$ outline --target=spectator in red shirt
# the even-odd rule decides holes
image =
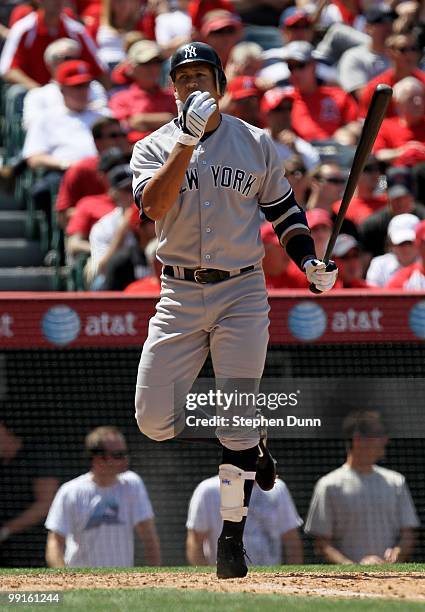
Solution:
[[[256,86],[255,78],[251,76],[237,76],[228,84],[225,97],[221,101],[220,106],[221,110],[240,119],[258,127],[263,127],[264,124],[260,115],[260,105],[261,92]]]
[[[282,247],[274,231],[272,224],[268,222],[264,222],[261,227],[261,236],[265,251],[265,255],[262,262],[267,288],[308,288],[308,282],[304,273],[299,270],[295,263],[291,260]]]
[[[374,156],[370,156],[358,181],[356,190],[345,217],[357,225],[361,224],[369,215],[386,206],[387,198],[385,194],[376,194],[378,188],[381,171],[378,161]],[[337,201],[333,206],[334,214],[338,213],[341,201]]]
[[[25,17],[32,12],[37,10],[40,8],[41,0],[30,0],[29,2],[21,4],[21,3],[14,7],[10,15],[9,22],[9,29],[18,21]],[[65,6],[63,10],[65,14],[74,19],[78,19],[77,15],[79,15],[80,14],[77,10],[77,14],[68,6]]]
[[[58,223],[64,230],[72,215],[79,200],[86,196],[102,194],[107,191],[108,185],[105,174],[99,167],[100,162],[105,152],[110,157],[112,147],[116,159],[124,163],[124,157],[130,154],[130,146],[126,136],[117,119],[110,117],[103,117],[95,122],[92,127],[92,134],[98,155],[86,158],[71,165],[64,175],[59,190],[56,201],[56,208]]]
[[[48,83],[52,77],[44,61],[44,53],[48,45],[59,38],[71,38],[77,40],[81,46],[81,58],[89,64],[94,77],[102,82],[105,86],[109,86],[109,79],[105,73],[104,67],[97,56],[95,44],[85,30],[83,25],[67,16],[63,10],[64,0],[40,0],[41,9],[28,15],[16,23],[11,29],[0,58],[0,73],[6,82],[23,85],[28,90]]]
[[[369,82],[364,88],[360,98],[359,107],[359,117],[365,117],[372,98],[373,93],[377,85],[381,83],[387,84],[393,87],[397,83],[406,77],[412,76],[425,84],[425,73],[417,67],[421,56],[421,50],[418,44],[417,38],[414,33],[406,33],[404,34],[392,34],[386,41],[386,46],[393,66],[380,74]],[[390,101],[386,117],[394,117],[396,113],[393,101]]]
[[[375,143],[374,149],[378,158],[383,161],[392,162],[413,148],[425,150],[425,84],[414,77],[406,77],[395,84],[393,97],[397,116],[385,119],[382,124]]]
[[[240,18],[237,14],[222,9],[218,9],[207,12],[203,17],[200,32],[200,40],[212,46],[219,54],[224,67],[226,66],[231,50],[242,39],[242,24]]]
[[[360,246],[356,239],[352,236],[347,234],[340,234],[336,241],[332,257],[339,271],[337,282],[335,284],[335,288],[370,288],[370,286],[362,277],[362,263]]]
[[[400,270],[394,275],[386,286],[390,288],[408,290],[414,291],[418,290],[425,291],[425,221],[423,221],[416,226],[416,244],[419,254],[419,260],[407,267]]]
[[[292,120],[294,128],[298,135],[308,141],[318,141],[336,137],[336,132],[344,126],[348,135],[351,128],[349,124],[353,123],[353,130],[357,130],[356,120],[357,116],[357,105],[353,98],[340,88],[324,85],[319,85],[316,75],[316,63],[312,55],[313,47],[310,43],[303,41],[295,41],[285,46],[283,55],[291,75],[290,79],[294,87],[294,104],[292,114]],[[343,144],[350,144],[346,139]]]
[[[162,61],[160,48],[154,41],[143,40],[131,45],[128,54],[128,67],[129,73],[134,82],[128,89],[117,93],[110,99],[110,107],[114,116],[119,120],[126,123],[132,131],[129,136],[130,140],[134,142],[152,132],[171,120],[176,114],[176,107],[174,95],[169,91],[160,88],[160,82]]]

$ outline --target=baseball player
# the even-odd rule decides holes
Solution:
[[[282,245],[294,261],[321,292],[333,287],[337,274],[336,268],[318,260],[304,213],[296,202],[272,142],[265,132],[238,119],[219,112],[218,103],[225,90],[226,80],[220,59],[213,48],[201,42],[191,42],[180,47],[171,58],[170,75],[173,83],[180,116],[136,144],[131,162],[134,194],[142,215],[155,220],[158,241],[157,257],[163,265],[161,295],[155,316],[151,319],[139,366],[136,390],[136,417],[140,431],[159,442],[184,434],[186,397],[210,350],[218,387],[235,389],[235,379],[243,381],[244,391],[257,389],[264,368],[268,339],[268,302],[261,262],[264,253],[260,235],[260,210],[273,225]],[[222,463],[219,468],[223,529],[218,541],[217,574],[219,578],[243,577],[247,574],[242,538],[254,478],[263,490],[272,489],[276,474],[275,463],[258,431],[252,428],[217,428],[216,434],[222,446]]]

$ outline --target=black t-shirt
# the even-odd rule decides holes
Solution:
[[[370,252],[374,257],[383,254],[386,246],[388,225],[393,216],[388,206],[374,213],[363,222],[359,228],[360,234],[360,239],[363,247],[366,252]],[[420,219],[425,219],[425,206],[417,203],[411,212]]]
[[[0,459],[0,526],[19,515],[35,501],[33,485],[35,479],[57,477],[59,469],[58,463],[44,446],[33,447],[29,442],[25,442],[14,458],[6,463]],[[45,547],[47,534],[42,521],[39,525],[12,536],[0,544],[0,567],[17,567],[40,566],[45,565]]]

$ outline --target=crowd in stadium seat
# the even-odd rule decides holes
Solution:
[[[312,232],[318,234],[318,251],[323,251],[321,233],[327,236],[336,217],[353,155],[373,92],[379,82],[393,86],[394,95],[350,206],[334,254],[342,270],[336,288],[422,287],[421,281],[392,283],[392,276],[414,266],[423,277],[420,249],[421,238],[412,237],[401,244],[390,222],[398,215],[425,218],[425,10],[422,2],[404,0],[350,3],[334,0],[327,3],[279,0],[256,2],[236,0],[32,0],[26,3],[18,2],[0,28],[1,54],[0,58],[1,100],[4,116],[1,133],[0,179],[11,181],[19,207],[44,214],[50,242],[45,264],[59,263],[59,288],[67,288],[66,275],[76,266],[86,269],[79,289],[121,289],[148,276],[149,282],[139,284],[144,293],[149,285],[156,294],[159,284],[143,251],[152,232],[136,229],[130,211],[125,214],[139,254],[117,256],[127,243],[121,222],[122,203],[111,195],[110,173],[127,163],[134,144],[178,115],[171,82],[168,77],[169,57],[178,46],[191,40],[203,40],[218,50],[229,82],[220,109],[269,132],[299,203],[310,213],[320,210],[321,224],[313,217]],[[264,269],[269,288],[285,288],[307,286],[277,244],[267,223],[262,231],[265,247]],[[89,230],[106,215],[115,220],[104,234],[110,256],[106,260],[95,253]],[[122,152],[111,156],[103,171],[98,164],[113,146]],[[77,221],[83,214],[91,221],[87,227]]]

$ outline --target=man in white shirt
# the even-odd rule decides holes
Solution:
[[[89,234],[90,252],[91,257],[87,265],[87,279],[93,278],[91,289],[116,290],[122,290],[130,283],[151,273],[148,263],[144,254],[144,248],[154,235],[154,224],[149,220],[140,221],[137,207],[135,207],[132,190],[132,172],[129,165],[117,165],[108,174],[108,179],[110,183],[109,197],[116,203],[116,208],[105,215],[94,224]]]
[[[302,523],[288,489],[282,480],[277,479],[273,489],[267,492],[260,489],[257,484],[254,484],[243,539],[249,562],[254,565],[278,565],[282,563],[282,551],[287,564],[303,564],[303,550],[298,528]],[[187,530],[186,553],[190,565],[214,565],[216,561],[217,547],[217,540],[221,532],[223,523],[220,513],[220,481],[218,475],[202,481],[196,488],[190,502],[186,526]]]
[[[86,450],[91,459],[91,467],[90,471],[62,485],[56,495],[49,512],[45,525],[49,531],[46,548],[46,559],[49,567],[125,567],[134,565],[134,530],[143,543],[145,565],[160,565],[160,546],[155,526],[153,510],[143,481],[136,473],[128,470],[128,452],[125,440],[121,432],[114,427],[106,426],[96,428],[87,435],[85,442]]]
[[[67,169],[71,163],[89,156],[94,156],[97,152],[91,131],[92,124],[105,113],[88,109],[89,95],[89,85],[93,78],[89,64],[80,60],[70,60],[60,64],[55,75],[56,80],[60,87],[63,98],[64,105],[51,112],[41,115],[37,121],[31,122],[25,141],[23,151],[23,156],[31,168],[36,169],[63,171]]]
[[[416,237],[415,230],[420,221],[417,216],[409,213],[403,213],[392,218],[388,226],[388,239],[391,246],[391,252],[374,257],[371,261],[367,271],[366,280],[371,284],[380,287],[385,287],[390,280],[398,270],[412,264],[417,260],[418,254],[418,250],[415,241]]]
[[[377,466],[375,462],[383,458],[388,439],[378,411],[357,411],[349,414],[344,421],[343,432],[347,445],[347,459],[344,465],[321,478],[316,484],[306,522],[305,531],[315,537],[316,552],[328,562],[339,564],[371,564],[398,563],[408,560],[413,550],[415,539],[414,529],[420,525],[404,476],[397,472]]]
[[[44,61],[53,79],[47,84],[41,87],[31,89],[25,97],[23,111],[23,125],[27,131],[32,122],[39,120],[40,116],[46,115],[59,107],[63,108],[64,104],[60,86],[54,79],[56,71],[60,64],[68,60],[81,58],[81,46],[77,39],[62,38],[55,41],[49,45],[44,53]],[[104,87],[98,81],[94,80],[89,83],[89,89],[88,110],[101,111],[107,107],[107,96]]]

